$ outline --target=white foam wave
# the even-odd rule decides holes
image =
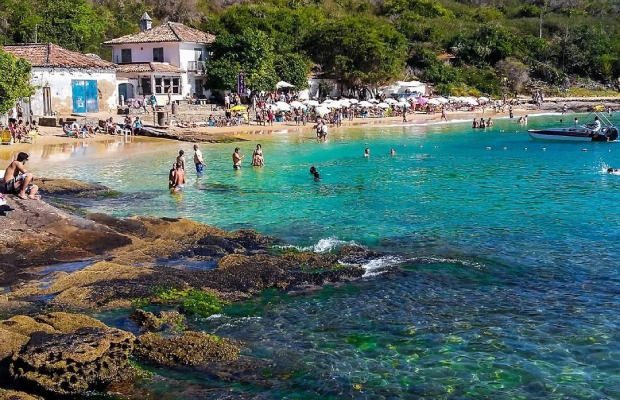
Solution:
[[[363,264],[362,263],[362,267],[365,271],[363,277],[367,277],[376,276],[386,272],[388,268],[403,262],[403,259],[397,256],[385,256],[379,258],[370,260]]]
[[[334,237],[330,237],[328,238],[320,239],[315,245],[305,246],[287,245],[273,246],[277,249],[295,249],[299,251],[309,251],[317,253],[325,253],[330,252],[339,248],[347,245],[351,245],[360,246],[357,242],[353,241],[348,241],[340,240]]]
[[[415,257],[408,260],[414,263],[427,263],[429,264],[436,263],[459,264],[468,267],[472,267],[478,269],[484,269],[487,267],[482,263],[468,260],[447,258],[441,257],[427,256],[422,257]]]

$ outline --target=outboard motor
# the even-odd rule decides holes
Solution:
[[[610,141],[614,141],[618,139],[619,133],[618,128],[614,127],[610,127],[608,131],[608,140]]]

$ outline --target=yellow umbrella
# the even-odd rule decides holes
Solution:
[[[233,107],[229,110],[234,111],[245,111],[246,109],[246,107],[241,105],[238,105]]]

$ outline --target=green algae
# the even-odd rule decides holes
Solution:
[[[183,311],[193,314],[197,314],[206,317],[222,312],[223,309],[228,303],[221,300],[213,294],[194,289],[182,289],[155,287],[154,294],[155,298],[164,302],[174,302],[179,304]]]

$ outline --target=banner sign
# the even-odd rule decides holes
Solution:
[[[241,94],[245,94],[245,76],[244,72],[239,72],[238,76],[237,89],[237,93]]]

